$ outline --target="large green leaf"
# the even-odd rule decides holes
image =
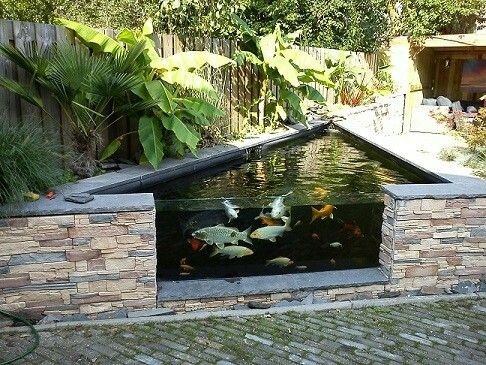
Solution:
[[[176,70],[174,71],[163,72],[160,76],[160,78],[170,84],[176,84],[184,88],[204,92],[213,95],[217,93],[209,81],[194,73],[184,70]]]
[[[265,62],[269,62],[274,56],[276,52],[276,38],[275,34],[271,33],[273,34],[268,34],[260,38],[259,43],[259,47]]]
[[[75,32],[77,37],[84,43],[96,51],[99,51],[107,53],[111,53],[118,50],[122,48],[118,42],[112,38],[92,28],[81,23],[76,22],[60,18],[62,19],[56,19],[57,23]]]
[[[116,39],[121,42],[123,42],[127,44],[133,44],[137,43],[139,39],[133,30],[127,29],[125,28],[117,35]]]
[[[309,85],[303,85],[299,87],[299,89],[307,99],[320,103],[324,102],[325,100],[324,96],[316,89],[313,87]]]
[[[294,64],[302,70],[310,69],[319,72],[324,72],[324,66],[317,60],[313,57],[307,53],[298,49],[289,48],[281,51],[281,55],[287,59],[291,60]]]
[[[289,61],[280,55],[276,55],[269,63],[270,66],[277,69],[278,73],[288,81],[292,86],[297,87],[301,84],[298,79],[299,73]]]
[[[251,52],[247,51],[239,51],[235,53],[234,58],[238,66],[239,65],[240,66],[247,62],[258,66],[262,64],[263,62],[256,55]]]
[[[160,120],[152,116],[148,116],[144,115],[139,120],[139,138],[144,150],[144,154],[151,165],[156,169],[159,165],[164,156],[162,140],[162,130]]]
[[[301,100],[299,96],[292,91],[287,89],[281,89],[280,92],[280,98],[288,102],[292,112],[300,117],[304,114],[303,113],[301,106]]]
[[[151,65],[153,68],[166,70],[169,71],[178,69],[191,70],[197,70],[202,68],[203,66],[208,65],[214,68],[219,68],[226,65],[236,63],[232,60],[224,56],[205,51],[189,51],[187,52],[181,52],[165,58],[161,58],[156,62],[152,62]]]
[[[210,103],[202,99],[189,97],[185,97],[187,98],[178,99],[185,107],[196,111],[207,117],[221,117],[226,114],[221,110]]]
[[[142,34],[145,36],[151,35],[153,32],[153,23],[152,18],[148,18],[145,22],[142,29]]]
[[[196,154],[196,150],[199,139],[176,115],[165,116],[165,114],[162,119],[163,126],[167,129],[173,131],[178,140],[182,142],[187,145],[193,154]]]
[[[148,93],[153,100],[157,102],[157,104],[162,111],[168,114],[172,114],[174,110],[175,106],[173,101],[173,97],[169,90],[168,90],[160,80],[155,79],[150,81],[145,82],[145,87]]]
[[[106,160],[108,158],[114,154],[121,146],[122,140],[123,140],[123,136],[122,136],[115,139],[102,150],[104,151],[101,152],[99,160],[102,161]]]

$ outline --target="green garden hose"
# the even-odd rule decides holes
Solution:
[[[33,343],[31,345],[26,351],[12,359],[5,361],[0,363],[0,365],[6,365],[11,364],[25,357],[34,351],[38,347],[39,343],[39,335],[37,331],[34,327],[28,320],[24,318],[4,311],[0,309],[0,314],[15,321],[18,321],[28,326],[30,329],[31,334],[33,339]]]

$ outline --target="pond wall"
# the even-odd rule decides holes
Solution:
[[[78,319],[93,317],[97,314],[149,308],[154,308],[156,295],[155,210],[150,210],[101,213],[9,218],[0,220],[0,308],[21,313],[30,318],[36,320],[46,316],[66,316]]]
[[[390,279],[390,290],[402,293],[427,294],[439,294],[453,290],[479,291],[480,283],[486,273],[486,197],[437,199],[402,199],[386,194],[383,226],[382,231],[382,243],[380,249],[380,262]],[[458,290],[458,285],[464,288]]]

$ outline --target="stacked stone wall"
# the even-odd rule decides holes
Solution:
[[[137,212],[121,212],[101,214],[88,214],[0,219],[0,309],[23,313],[34,320],[47,315],[93,317],[101,313],[151,308],[156,307],[156,272],[155,211],[141,211]]]
[[[425,294],[438,294],[454,290],[459,286],[469,286],[471,291],[478,291],[486,273],[486,198],[424,199],[398,200],[386,195],[383,228],[383,236],[380,254],[380,262],[390,277],[391,291],[410,292]]]

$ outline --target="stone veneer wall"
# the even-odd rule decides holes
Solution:
[[[486,198],[423,199],[399,200],[387,195],[385,199],[384,221],[382,231],[382,242],[380,254],[380,262],[388,273],[390,278],[390,291],[411,292],[418,294],[432,294],[448,292],[458,286],[467,283],[474,288],[470,290],[479,290],[478,286],[474,284],[484,280],[486,273]]]
[[[23,313],[34,320],[46,315],[71,315],[78,318],[93,317],[102,312],[113,312],[119,310],[143,309],[156,307],[156,290],[155,210],[148,211],[69,215],[0,219],[0,308]]]

